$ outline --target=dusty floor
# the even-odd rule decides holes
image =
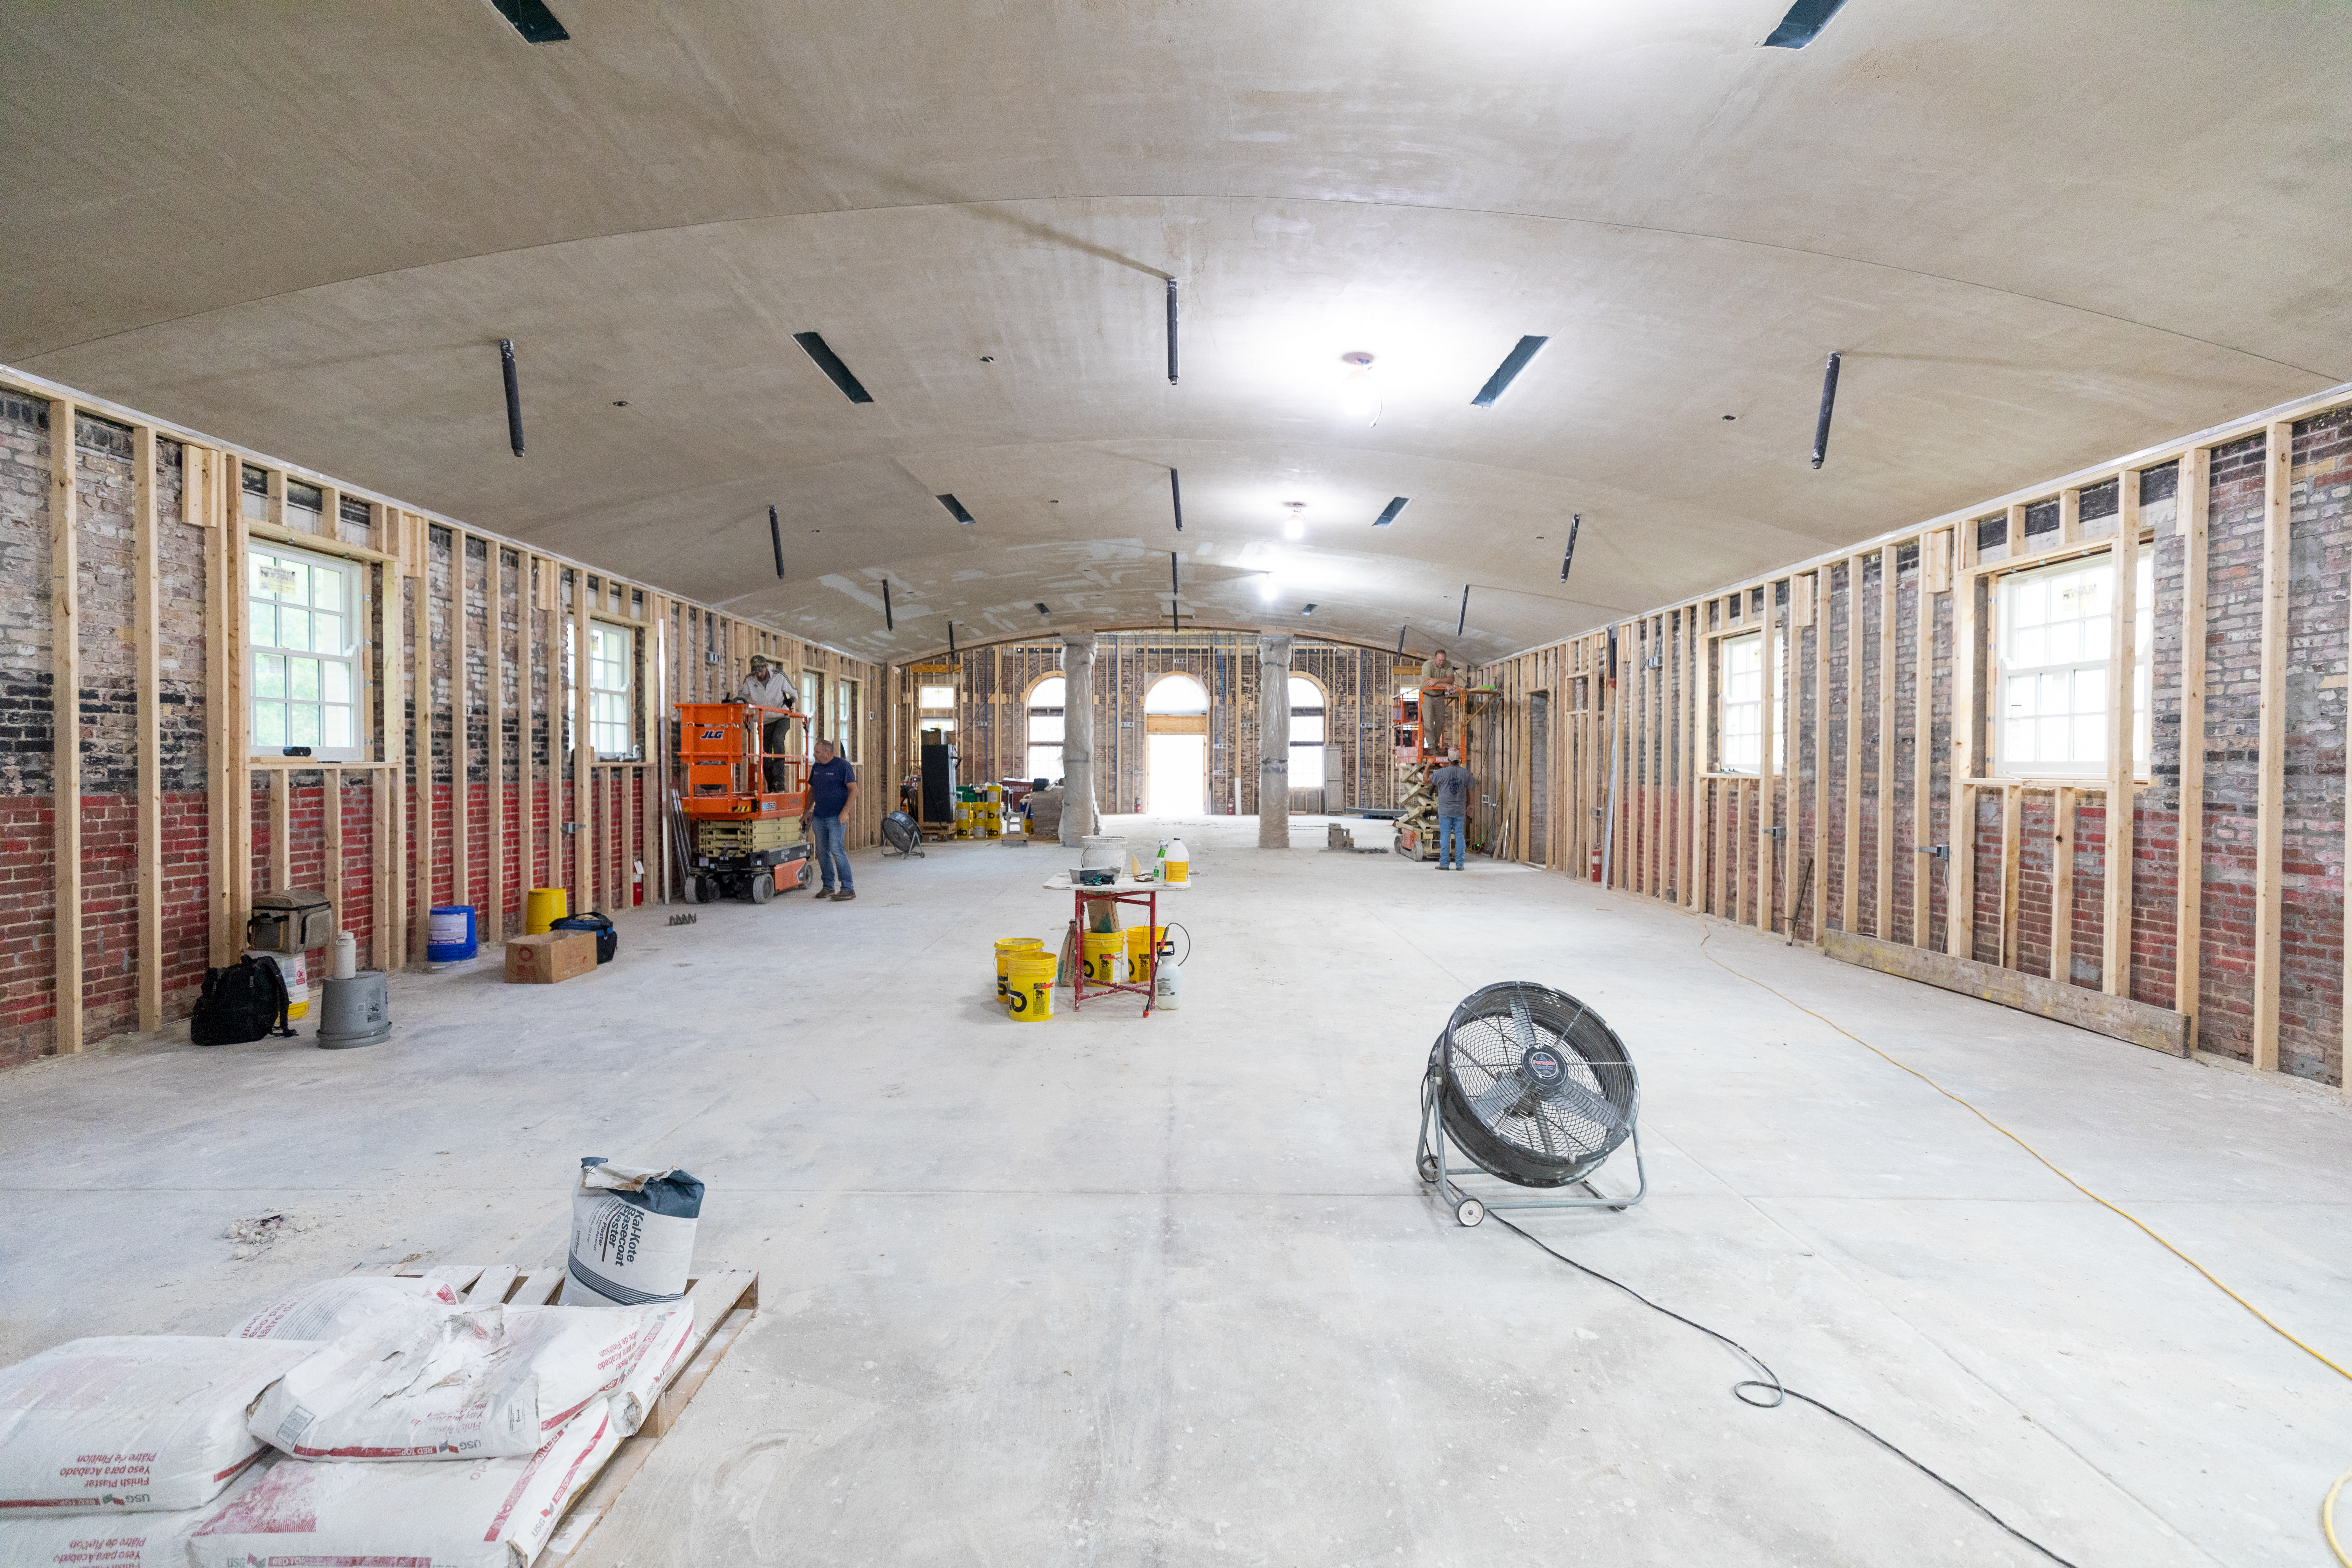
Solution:
[[[1895,1459],[1811,1409],[1743,1407],[1729,1352],[1554,1262],[1495,1224],[1466,1231],[1425,1197],[1410,1167],[1418,1068],[1452,1002],[1491,979],[1534,977],[1595,1003],[1628,1042],[1642,1072],[1651,1199],[1633,1211],[1528,1220],[1550,1242],[1750,1345],[1789,1380],[1874,1426],[2081,1566],[2324,1563],[2316,1500],[2352,1457],[2352,1388],[1970,1114],[1712,959],[1771,983],[1961,1093],[2341,1360],[2352,1342],[2352,1114],[2333,1093],[2172,1058],[1887,978],[1540,873],[1481,864],[1456,877],[1386,857],[1323,856],[1320,824],[1301,821],[1290,853],[1258,852],[1251,818],[1187,827],[1198,883],[1168,901],[1195,945],[1182,1008],[1145,1021],[1127,1000],[1018,1026],[992,1004],[991,938],[1059,932],[1069,900],[1040,889],[1060,850],[949,844],[910,863],[861,855],[856,903],[706,906],[691,928],[631,912],[616,964],[561,988],[505,987],[490,966],[397,981],[395,1041],[366,1051],[139,1043],[0,1074],[0,1170],[20,1219],[0,1235],[0,1358],[94,1332],[214,1331],[295,1282],[408,1259],[541,1264],[561,1257],[571,1173],[581,1153],[683,1164],[710,1184],[699,1259],[762,1270],[765,1310],[585,1552],[588,1563],[1397,1564],[1995,1564],[2042,1561]],[[243,1261],[222,1233],[230,1218],[284,1209],[311,1226]]]

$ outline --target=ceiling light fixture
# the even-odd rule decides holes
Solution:
[[[1303,538],[1304,529],[1301,513],[1306,503],[1297,501],[1290,501],[1283,504],[1289,510],[1283,530],[1285,540],[1297,541]]]
[[[1342,379],[1341,407],[1343,416],[1370,426],[1377,426],[1381,411],[1381,394],[1371,370],[1375,356],[1369,353],[1358,351],[1343,354],[1340,361],[1353,368]]]
[[[1528,335],[1522,337],[1473,399],[1473,405],[1483,408],[1492,406],[1548,342],[1548,336]]]

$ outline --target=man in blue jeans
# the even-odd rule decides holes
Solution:
[[[820,738],[814,742],[815,762],[809,771],[803,831],[814,830],[814,851],[824,885],[816,898],[845,902],[856,897],[845,849],[843,816],[859,787],[851,763],[839,755],[833,742]]]
[[[1465,858],[1465,819],[1474,782],[1472,773],[1461,764],[1456,754],[1449,753],[1444,765],[1429,775],[1428,782],[1434,795],[1440,830],[1440,855],[1437,865],[1439,869],[1464,869]]]

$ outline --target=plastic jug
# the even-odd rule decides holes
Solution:
[[[1163,879],[1171,884],[1183,884],[1189,882],[1189,853],[1181,837],[1170,839],[1163,851]]]

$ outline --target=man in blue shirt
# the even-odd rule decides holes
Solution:
[[[820,738],[814,743],[815,762],[809,771],[803,827],[804,832],[814,829],[814,851],[824,884],[816,898],[844,902],[856,898],[845,847],[843,816],[859,787],[852,764],[839,754],[833,742]]]
[[[1440,853],[1437,868],[1464,869],[1464,844],[1469,801],[1475,782],[1472,773],[1459,763],[1458,754],[1448,753],[1444,766],[1429,773],[1427,781],[1434,795],[1440,829]]]

